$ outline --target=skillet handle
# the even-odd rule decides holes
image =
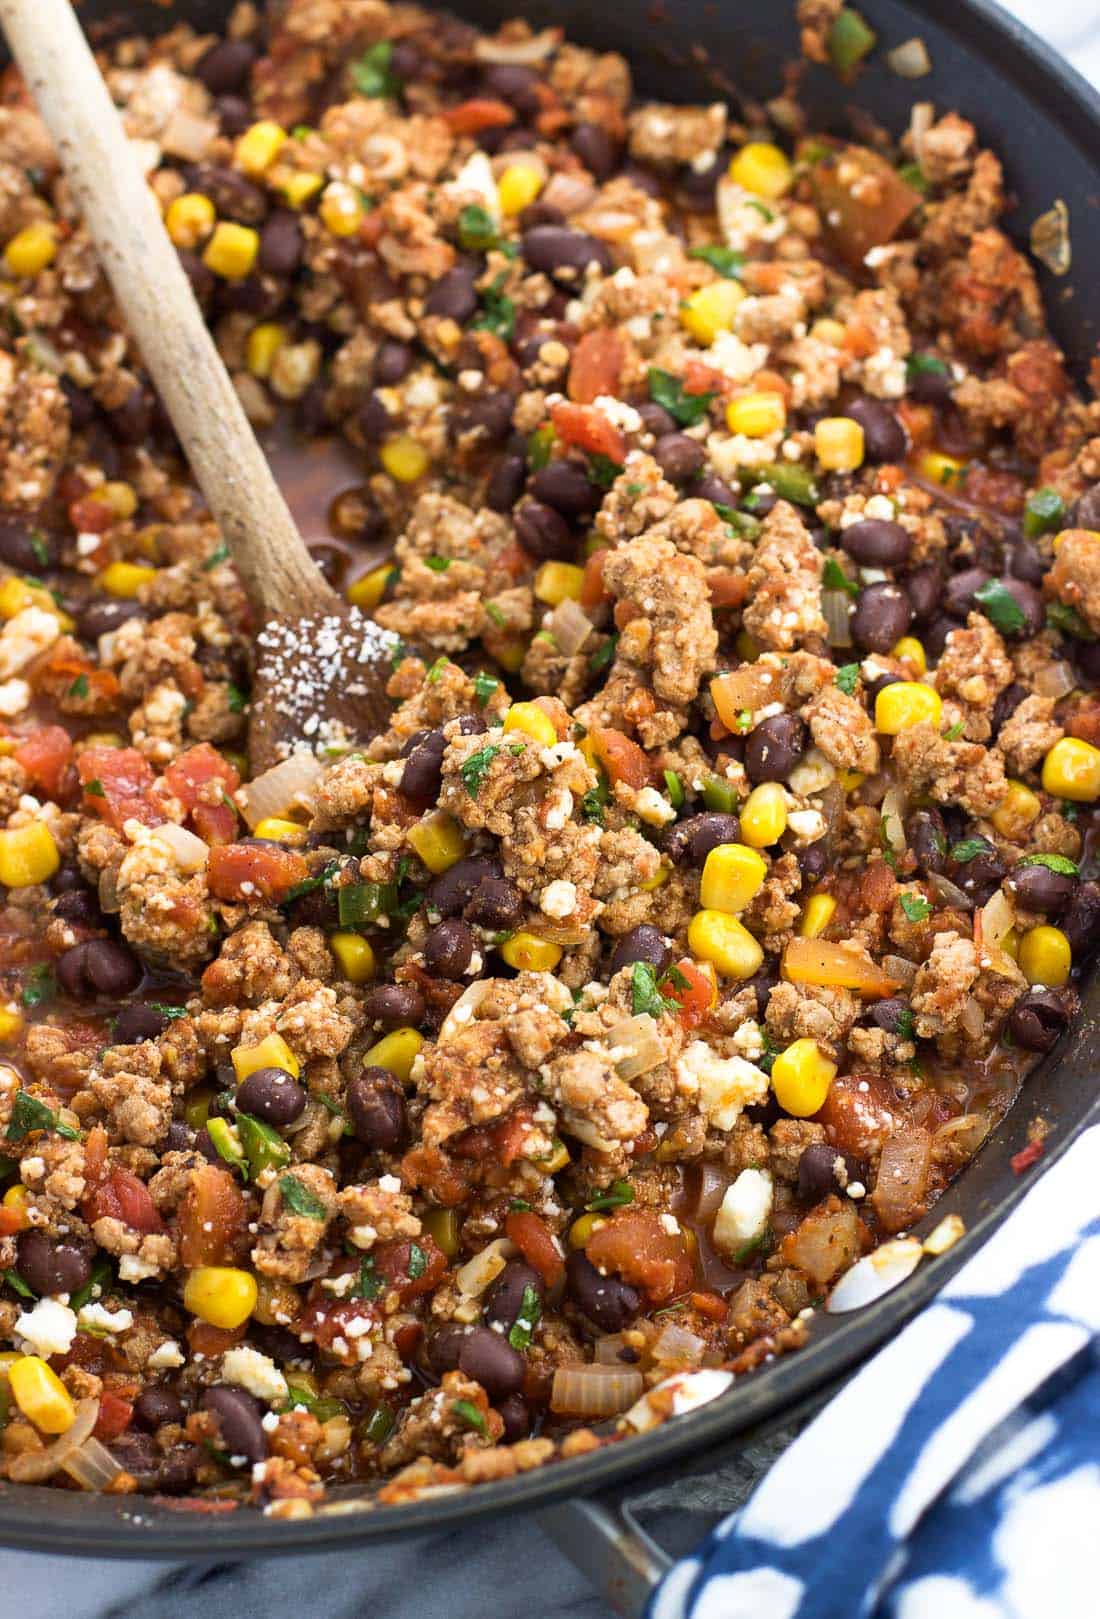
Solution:
[[[672,1565],[672,1560],[634,1520],[627,1505],[620,1501],[609,1504],[593,1499],[570,1499],[541,1509],[535,1517],[540,1527],[601,1594],[613,1611],[624,1619],[642,1619],[656,1586]]]

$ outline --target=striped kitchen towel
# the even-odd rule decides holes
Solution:
[[[854,1377],[781,1457],[742,1508],[669,1573],[652,1600],[649,1619],[1099,1619],[1100,1599],[1100,1138],[1099,1125],[1087,1131],[1036,1185],[1004,1224],[923,1313]]]

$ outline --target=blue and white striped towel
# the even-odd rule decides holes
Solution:
[[[932,1304],[858,1374],[786,1451],[742,1508],[669,1573],[651,1604],[650,1619],[1096,1619],[1100,1612],[1097,1548],[1100,1537],[1100,1125],[1083,1134]]]

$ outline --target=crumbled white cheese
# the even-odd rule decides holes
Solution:
[[[747,344],[730,330],[722,330],[703,355],[706,364],[736,383],[746,383],[766,364],[768,356],[768,345],[760,343]]]
[[[32,1185],[42,1179],[45,1173],[45,1161],[41,1156],[35,1155],[22,1159],[20,1166],[20,1176],[24,1185]]]
[[[864,519],[893,521],[896,514],[894,503],[888,496],[881,494],[875,494],[866,501],[862,515]]]
[[[488,156],[478,149],[471,155],[455,177],[443,187],[444,191],[453,196],[472,194],[476,195],[494,222],[499,225],[501,218],[499,195]]]
[[[814,809],[804,809],[790,812],[788,816],[788,828],[800,843],[814,843],[823,836],[825,831],[825,821],[820,812]]]
[[[146,1363],[146,1371],[168,1370],[184,1365],[184,1357],[179,1344],[176,1340],[169,1338],[160,1344],[149,1357]]]
[[[286,1379],[273,1360],[249,1346],[238,1346],[227,1351],[222,1358],[220,1376],[226,1381],[242,1387],[259,1399],[268,1403],[288,1397],[288,1387]]]
[[[389,1194],[399,1193],[401,1190],[401,1182],[399,1177],[391,1174],[384,1174],[378,1178],[378,1184],[379,1190]]]
[[[160,1266],[143,1260],[138,1255],[124,1255],[120,1257],[118,1274],[120,1280],[135,1283],[159,1275]]]
[[[750,1061],[755,1061],[763,1055],[765,1047],[763,1032],[758,1022],[750,1018],[738,1028],[732,1037],[731,1042],[738,1053]]]
[[[677,1059],[675,1074],[676,1082],[684,1092],[697,1097],[700,1107],[715,1128],[726,1132],[731,1129],[745,1106],[762,1102],[768,1094],[769,1080],[766,1074],[740,1056],[722,1057],[705,1041],[692,1041]]]
[[[572,914],[576,907],[577,899],[577,890],[575,884],[563,879],[558,879],[547,885],[542,891],[539,902],[541,910],[547,915],[558,919],[562,919]]]
[[[771,1174],[767,1171],[749,1168],[742,1171],[726,1192],[716,1216],[713,1231],[713,1242],[718,1249],[733,1256],[747,1244],[759,1238],[766,1229],[772,1208],[774,1188]]]
[[[25,608],[6,622],[0,635],[0,680],[5,680],[18,673],[28,664],[51,647],[61,634],[57,616],[33,604]]]
[[[57,1300],[49,1297],[38,1300],[30,1311],[25,1311],[18,1316],[14,1330],[29,1347],[29,1351],[45,1358],[54,1354],[67,1353],[77,1332],[77,1316],[71,1309]]]
[[[17,678],[12,678],[0,684],[0,717],[11,718],[21,713],[28,706],[31,696],[31,689],[27,681]]]
[[[638,433],[642,431],[643,422],[636,408],[613,396],[599,395],[594,402],[594,408],[598,410],[616,426],[628,433]]]
[[[546,770],[551,771],[577,754],[578,750],[575,743],[568,739],[564,739],[547,748],[542,749],[539,754],[539,762]]]
[[[112,1311],[97,1302],[89,1302],[80,1309],[78,1319],[80,1327],[92,1328],[111,1333],[120,1333],[129,1329],[133,1324],[133,1316],[131,1311],[127,1309]]]
[[[632,808],[639,817],[649,825],[662,826],[676,819],[676,812],[667,799],[657,792],[655,788],[646,786],[635,793]]]

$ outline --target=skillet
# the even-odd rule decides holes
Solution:
[[[515,1479],[408,1505],[318,1515],[309,1520],[275,1521],[247,1509],[221,1516],[181,1511],[137,1497],[111,1497],[0,1484],[0,1546],[100,1557],[222,1560],[348,1548],[435,1530],[486,1523],[502,1512],[540,1510],[544,1525],[622,1612],[637,1614],[666,1560],[629,1521],[624,1506],[634,1480],[647,1488],[694,1473],[712,1475],[744,1444],[746,1434],[804,1409],[901,1326],[972,1253],[1026,1191],[1030,1178],[1011,1166],[1036,1118],[1049,1128],[1040,1167],[1051,1164],[1100,1113],[1094,1075],[1100,1068],[1100,975],[1084,984],[1081,1021],[1027,1081],[1020,1099],[967,1170],[917,1229],[918,1236],[950,1211],[962,1216],[967,1234],[945,1258],[924,1262],[907,1282],[869,1308],[847,1316],[816,1316],[805,1348],[744,1378],[724,1398],[641,1437]],[[1052,330],[1080,374],[1084,372],[1100,338],[1100,284],[1087,272],[1100,258],[1100,97],[1033,35],[988,0],[862,0],[861,9],[879,35],[880,48],[853,91],[824,69],[810,69],[802,91],[813,128],[844,131],[851,104],[868,110],[895,134],[905,126],[913,100],[929,100],[973,118],[982,140],[1001,156],[1017,201],[1007,226],[1023,242],[1031,222],[1060,196],[1069,209],[1075,267],[1062,279],[1040,272]],[[738,84],[761,100],[779,89],[781,67],[798,53],[792,4],[770,0],[676,0],[674,14],[652,9],[647,0],[619,0],[613,12],[546,0],[451,0],[451,10],[488,28],[521,11],[534,25],[558,24],[577,42],[628,55],[640,94],[686,101],[735,98]],[[183,18],[205,29],[219,26],[231,7],[223,0],[178,0],[172,9],[141,3],[119,9],[119,0],[86,0],[80,11],[85,27],[120,22],[120,32],[158,31]],[[925,40],[934,70],[914,85],[891,74],[882,51],[916,35]]]

